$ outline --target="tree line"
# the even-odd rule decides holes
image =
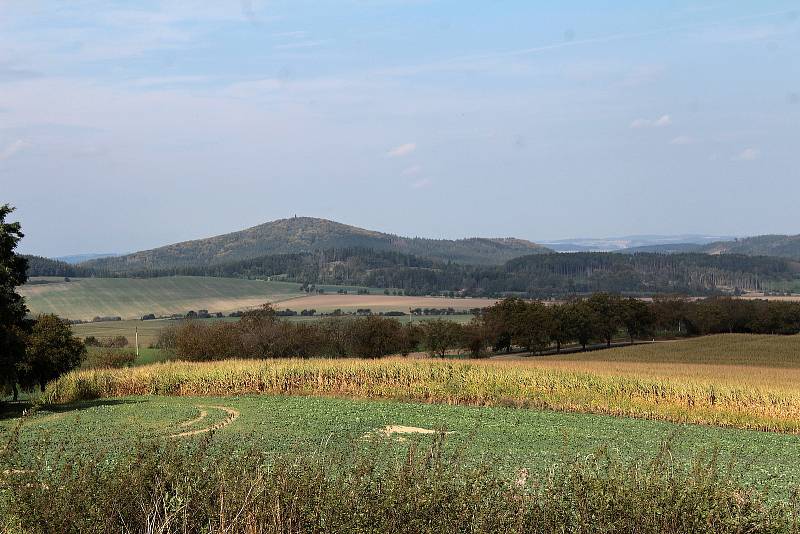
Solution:
[[[346,357],[374,358],[394,354],[406,355],[419,350],[440,358],[455,352],[477,357],[515,350],[536,353],[547,351],[558,353],[567,345],[576,345],[584,350],[595,342],[608,346],[620,339],[632,343],[637,339],[729,333],[792,334],[800,333],[800,303],[722,298],[693,299],[662,297],[649,302],[607,293],[597,293],[588,298],[552,305],[513,297],[505,299],[486,309],[466,325],[439,319],[406,323],[390,318],[376,316],[326,319],[311,323],[296,323],[279,320],[275,310],[268,305],[259,310],[244,313],[239,322],[187,323],[163,331],[159,343],[161,347],[174,350],[178,358],[190,360],[209,360],[235,358]]]
[[[70,264],[66,262],[40,256],[32,255],[21,255],[27,261],[27,270],[26,274],[29,276],[52,277],[89,277],[97,275],[97,271],[93,268]]]

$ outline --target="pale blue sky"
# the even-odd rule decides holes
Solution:
[[[27,235],[23,250],[48,255],[100,251],[129,251],[226,232],[295,214],[323,217],[394,233],[435,237],[516,236],[534,240],[643,233],[698,233],[719,234],[800,233],[800,3],[785,1],[733,2],[588,2],[371,0],[150,2],[0,0],[0,201],[15,204]]]

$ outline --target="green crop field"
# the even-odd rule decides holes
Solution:
[[[62,279],[51,279],[52,283],[24,285],[20,291],[32,313],[54,313],[64,318],[90,320],[97,316],[117,316],[127,319],[138,318],[146,314],[167,315],[201,309],[223,313],[255,307],[267,302],[277,302],[301,296],[300,285],[288,282],[266,281],[208,277],[193,277],[177,276],[148,279],[114,278],[97,278],[75,279],[65,283]]]
[[[800,483],[800,436],[675,424],[618,417],[552,412],[513,408],[453,406],[384,401],[262,395],[237,397],[127,397],[56,406],[26,418],[20,432],[21,450],[40,450],[44,443],[46,460],[56,466],[62,453],[94,454],[99,453],[124,454],[139,440],[148,438],[199,440],[205,433],[170,437],[226,423],[215,430],[211,443],[223,454],[255,447],[268,456],[291,451],[344,450],[370,447],[372,442],[389,442],[400,455],[411,441],[430,440],[432,435],[417,433],[421,430],[448,430],[445,444],[450,450],[460,451],[468,461],[488,461],[507,473],[524,467],[540,473],[561,460],[590,454],[601,446],[627,460],[652,457],[666,440],[676,457],[688,462],[700,453],[718,451],[721,464],[730,464],[744,483],[768,490],[776,498],[786,497],[788,489]],[[0,424],[5,439],[20,420],[8,416]],[[386,436],[381,432],[390,426],[410,427]]]

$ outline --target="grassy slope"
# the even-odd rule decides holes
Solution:
[[[106,278],[75,279],[70,282],[23,286],[20,291],[32,313],[53,313],[69,319],[90,319],[96,316],[119,316],[125,318],[136,318],[148,313],[162,314],[185,313],[190,310],[206,309],[213,312],[228,312],[259,305],[268,301],[277,301],[300,296],[299,284],[210,277],[168,277],[149,279]]]
[[[60,447],[92,454],[96,451],[115,451],[122,455],[137,439],[163,437],[184,430],[179,424],[197,417],[198,406],[221,405],[237,409],[242,415],[230,425],[216,432],[212,443],[222,451],[247,448],[254,445],[268,455],[287,451],[340,450],[370,446],[363,436],[387,425],[399,425],[452,431],[446,442],[446,447],[463,452],[466,460],[491,459],[498,468],[513,473],[522,466],[540,472],[565,457],[585,456],[599,447],[606,447],[628,459],[652,456],[665,439],[673,445],[675,457],[689,459],[699,452],[718,449],[723,465],[730,461],[736,462],[735,471],[748,483],[769,487],[776,497],[785,497],[786,488],[800,483],[800,465],[796,460],[800,447],[800,437],[751,431],[732,430],[603,416],[501,408],[474,407],[303,397],[247,396],[218,398],[157,397],[134,397],[57,407],[57,411],[43,411],[27,419],[21,433],[22,443],[49,440],[48,452],[57,463]],[[410,441],[431,439],[420,435],[406,435],[403,440],[396,440],[398,457]],[[207,421],[188,427],[194,429],[218,422],[224,415],[209,409]],[[0,429],[6,432],[16,424],[16,419],[0,420]]]

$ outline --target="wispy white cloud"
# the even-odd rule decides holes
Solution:
[[[410,186],[413,189],[424,189],[429,187],[433,184],[432,183],[429,179],[421,179],[411,183]]]
[[[761,152],[758,148],[749,147],[744,149],[732,159],[738,161],[753,161],[759,159],[761,156]]]
[[[278,38],[303,38],[307,35],[307,31],[287,31],[283,32],[273,33],[272,36]]]
[[[28,142],[22,139],[19,139],[9,144],[0,150],[0,161],[4,161],[9,159],[30,145]]]
[[[724,44],[733,43],[742,43],[758,41],[763,41],[782,38],[791,35],[791,28],[787,27],[780,27],[776,25],[758,25],[756,26],[720,27],[711,29],[703,33],[703,39],[711,42]]]
[[[413,176],[418,175],[421,171],[422,170],[421,166],[417,165],[413,165],[400,172],[404,176]]]
[[[636,129],[640,128],[655,127],[663,127],[668,126],[672,124],[672,120],[670,115],[666,114],[654,120],[642,118],[638,118],[630,123],[630,127]]]
[[[18,68],[8,64],[0,62],[0,82],[15,81],[23,80],[40,77],[40,73],[28,69]]]
[[[361,91],[375,90],[381,86],[375,83],[343,78],[323,77],[319,78],[300,79],[284,78],[268,78],[235,82],[222,89],[224,94],[236,98],[250,98],[273,94],[279,94],[280,91],[299,99],[316,96],[329,100],[335,96],[347,95],[352,98],[357,98]]]
[[[133,81],[132,84],[136,86],[145,87],[168,85],[189,84],[205,82],[211,79],[207,76],[169,76],[165,77],[150,77],[140,78]]]
[[[387,156],[392,157],[401,157],[410,154],[415,151],[417,147],[416,143],[412,143],[414,142],[400,145],[391,149],[387,152]]]
[[[430,72],[461,70],[485,70],[487,65],[495,66],[498,59],[529,56],[567,48],[610,43],[621,41],[632,40],[670,33],[719,28],[723,28],[727,25],[791,14],[793,10],[776,10],[718,20],[704,23],[669,26],[636,32],[620,33],[577,39],[567,40],[523,48],[478,54],[458,56],[410,66],[384,69],[383,73],[399,75],[412,75]],[[632,76],[628,82],[634,85],[648,81],[661,74],[658,68]],[[764,31],[758,31],[754,34],[760,37],[764,35]]]
[[[669,144],[676,145],[688,145],[693,144],[697,141],[695,139],[689,136],[683,135],[679,135],[671,140]]]
[[[300,49],[313,48],[321,46],[328,43],[328,41],[322,40],[307,40],[303,41],[276,45],[273,47],[278,50],[287,50]]]
[[[653,64],[646,64],[644,65],[640,65],[632,69],[624,78],[621,83],[623,86],[630,87],[635,87],[652,83],[664,76],[666,69],[663,65]]]
[[[671,125],[672,123],[671,117],[668,115],[663,115],[654,122],[654,126],[659,127]]]

